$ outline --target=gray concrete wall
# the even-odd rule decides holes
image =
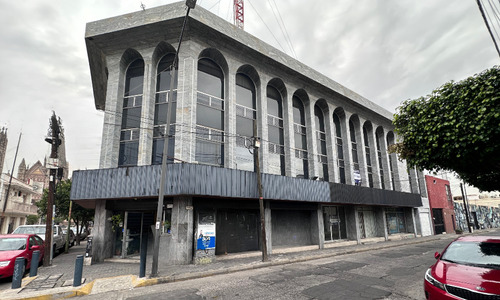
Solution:
[[[311,211],[287,210],[272,210],[272,243],[274,248],[278,246],[295,246],[310,245],[314,244],[311,234]]]
[[[345,209],[346,219],[346,223],[347,239],[352,240],[360,241],[359,231],[358,220],[357,211],[355,207],[353,206],[346,206]]]
[[[96,203],[94,221],[94,228],[92,234],[93,238],[92,243],[92,263],[103,262],[105,258],[109,258],[112,257],[113,245],[113,233],[110,219],[113,212],[106,210],[106,200],[97,200]]]

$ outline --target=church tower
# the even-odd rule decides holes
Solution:
[[[18,168],[18,172],[17,179],[24,182],[26,181],[26,175],[27,169],[25,161],[25,159],[23,158]]]
[[[7,135],[7,128],[3,127],[0,130],[0,175],[2,174],[3,170],[4,161],[6,153],[8,140]]]

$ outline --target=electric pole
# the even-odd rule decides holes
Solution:
[[[460,186],[462,194],[464,206],[466,217],[467,224],[469,232],[470,233],[472,233],[469,217],[469,211],[468,206],[466,202],[466,200],[462,183],[460,183]]]
[[[263,195],[261,179],[260,162],[259,155],[260,143],[260,139],[257,135],[257,120],[254,119],[253,123],[254,143],[254,156],[255,170],[257,179],[257,183],[259,200],[260,215],[261,231],[262,256],[262,261],[264,262],[268,261],[267,248],[267,242],[265,220],[265,212],[263,200]]]
[[[168,151],[168,145],[169,145],[171,122],[173,95],[174,83],[176,80],[176,64],[182,41],[184,30],[185,29],[190,9],[194,9],[196,4],[196,0],[186,0],[186,5],[188,8],[184,20],[179,39],[179,42],[171,68],[170,89],[169,94],[168,92],[167,114],[164,144],[162,156],[162,163],[160,183],[159,189],[158,204],[157,208],[155,229],[153,255],[152,262],[151,277],[158,277],[158,262],[160,238],[161,230],[160,231],[163,214],[163,203],[165,191],[164,188],[166,179]]]
[[[57,168],[57,156],[58,158],[57,149],[61,142],[59,138],[60,129],[59,126],[59,122],[56,115],[54,111],[50,119],[49,137],[46,138],[45,141],[51,144],[51,152],[49,160],[49,167],[50,171],[49,180],[49,186],[47,206],[46,224],[45,241],[44,245],[46,250],[46,254],[44,257],[43,266],[47,267],[47,266],[51,265],[53,253],[52,240],[53,235],[52,231],[53,227],[53,217],[54,209],[53,211],[54,199],[55,183]]]

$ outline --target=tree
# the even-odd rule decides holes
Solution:
[[[34,215],[27,215],[26,218],[26,224],[29,225],[33,225],[38,223],[38,218],[39,220],[38,216]]]
[[[412,100],[405,101],[398,109],[394,117],[395,130],[403,141],[391,147],[390,151],[398,153],[400,158],[406,160],[410,167],[437,171],[441,170],[454,171],[466,182],[484,191],[491,191],[500,189],[500,68],[496,66],[459,82],[448,82],[427,96]]]
[[[55,218],[54,222],[61,222],[68,219],[71,187],[71,180],[63,180],[57,184],[54,197],[54,202],[56,207],[55,212]],[[71,217],[77,228],[85,227],[87,231],[89,221],[92,221],[94,214],[94,210],[90,209],[86,209],[78,205],[72,205],[72,213]],[[38,210],[38,215],[44,219],[46,215],[47,211],[48,190],[44,188],[42,199],[36,203]],[[74,232],[77,236],[77,243],[79,243],[78,233],[82,231]]]

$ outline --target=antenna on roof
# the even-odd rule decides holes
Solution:
[[[140,6],[143,11],[145,11],[146,6],[145,5],[144,3],[143,5],[142,1]]]

